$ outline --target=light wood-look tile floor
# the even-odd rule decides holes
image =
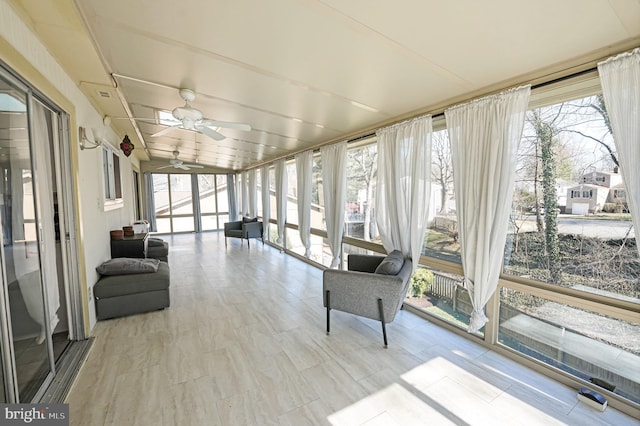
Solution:
[[[164,426],[185,425],[313,425],[621,425],[639,424],[635,420],[609,407],[603,414],[577,402],[576,391],[403,310],[388,327],[389,348],[384,350],[379,323],[333,311],[331,335],[325,335],[325,314],[321,298],[322,271],[253,239],[250,250],[237,239],[230,239],[226,250],[221,233],[163,236],[170,243],[171,303],[170,309],[97,323],[94,329],[95,343],[68,396],[72,425]]]

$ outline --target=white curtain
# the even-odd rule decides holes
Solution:
[[[447,128],[451,145],[458,226],[458,230],[465,281],[473,306],[468,332],[477,332],[488,320],[484,312],[485,305],[496,289],[502,265],[513,192],[516,157],[530,95],[530,85],[453,107],[445,111]]]
[[[268,236],[269,235],[268,231],[270,218],[270,194],[269,165],[264,165],[261,170],[261,181],[262,189],[261,193],[262,205],[263,229],[264,235]]]
[[[257,217],[257,169],[253,169],[248,171],[248,208],[247,212],[249,217],[253,218]]]
[[[336,144],[327,146],[321,148],[322,173],[323,183],[323,195],[326,227],[328,236],[328,244],[331,250],[333,256],[331,268],[339,266],[342,249],[342,239],[344,230],[346,195],[346,155],[347,141]]]
[[[232,173],[227,173],[227,191],[228,199],[229,217],[229,221],[236,221],[238,217],[238,211],[236,191],[236,174]]]
[[[413,259],[414,270],[417,265],[421,252],[425,236],[430,195],[431,155],[432,116],[424,116],[386,128],[377,131],[377,181],[376,220],[385,251],[400,250],[407,257]]]
[[[628,205],[631,212],[635,233],[636,245],[640,254],[640,109],[640,48],[636,48],[631,52],[620,55],[598,64],[598,68],[605,102],[613,133],[622,175],[625,186],[625,193]]]
[[[299,235],[305,249],[305,257],[309,258],[311,254],[310,213],[311,207],[312,183],[313,151],[306,151],[295,155],[297,183],[297,205],[298,215]]]
[[[44,280],[45,299],[47,304],[51,331],[53,331],[59,322],[58,311],[60,307],[59,279],[57,271],[56,258],[56,241],[55,236],[53,186],[54,178],[51,163],[51,143],[52,133],[46,117],[52,113],[36,100],[33,104],[32,116],[34,132],[33,136],[34,156],[34,162],[36,173],[37,199],[39,203],[38,210],[39,214],[38,219],[41,226],[40,239],[40,249],[42,273]],[[37,342],[42,344],[47,333],[44,318],[44,309],[40,284],[40,272],[33,271],[19,277],[16,271],[20,288],[23,295],[27,311],[34,320],[40,324],[42,330]],[[32,266],[37,268],[37,264]]]
[[[283,245],[284,232],[286,223],[287,201],[287,170],[285,160],[282,159],[275,162],[276,196],[277,225],[278,235],[277,243]]]
[[[243,216],[249,216],[249,202],[248,189],[249,173],[246,171],[241,174],[241,211]]]
[[[145,193],[146,203],[146,218],[149,223],[149,229],[153,232],[157,231],[156,222],[155,201],[154,192],[153,177],[150,172],[144,172],[144,184],[146,189]]]

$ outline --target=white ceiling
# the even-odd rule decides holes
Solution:
[[[221,129],[226,138],[219,142],[193,131],[175,130],[159,137],[150,137],[164,126],[148,122],[113,119],[111,126],[121,135],[128,133],[135,145],[145,144],[148,150],[134,150],[141,160],[168,160],[176,146],[185,162],[197,162],[220,169],[242,169],[329,142],[357,135],[388,123],[535,77],[593,61],[640,44],[640,0],[540,0],[528,2],[508,0],[464,0],[446,1],[398,0],[391,2],[364,0],[278,0],[266,1],[244,0],[137,0],[11,0],[12,4],[28,19],[45,44],[101,112],[113,117],[155,118],[154,112],[184,105],[177,90],[184,86],[198,93],[192,106],[202,111],[206,118],[251,124],[252,131]]]

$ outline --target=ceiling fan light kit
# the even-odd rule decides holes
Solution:
[[[204,168],[204,166],[196,164],[185,164],[182,160],[178,159],[180,152],[176,150],[172,152],[173,158],[169,161],[169,165],[156,168],[157,170],[169,168],[180,169],[187,171],[193,168]]]
[[[202,133],[211,138],[217,141],[225,140],[225,136],[217,131],[220,128],[232,128],[247,131],[251,131],[251,126],[243,123],[225,122],[205,118],[201,111],[191,106],[191,102],[195,100],[196,96],[195,91],[182,87],[179,91],[180,96],[185,102],[184,106],[173,108],[172,113],[173,117],[180,123],[167,127],[151,135],[151,137],[158,137],[164,135],[177,128],[180,129],[195,131]]]

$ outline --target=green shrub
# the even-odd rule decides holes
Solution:
[[[434,277],[433,273],[429,270],[425,269],[417,269],[412,276],[410,286],[409,292],[412,297],[422,297],[426,291],[430,288],[431,284],[433,283]]]

